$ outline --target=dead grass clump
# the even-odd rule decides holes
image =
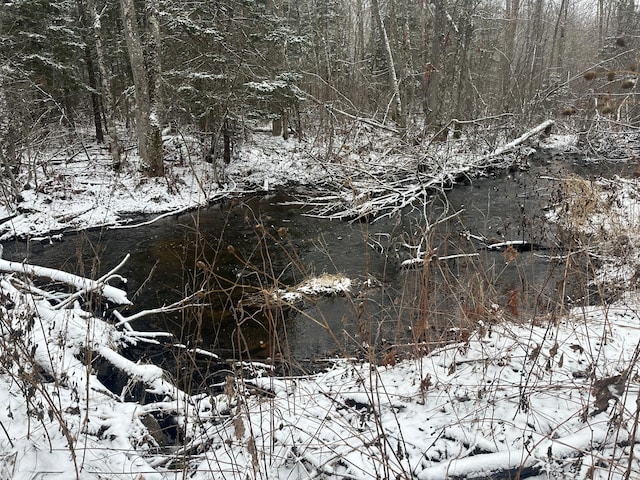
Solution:
[[[560,207],[557,213],[559,223],[564,227],[570,230],[582,230],[595,213],[605,211],[602,199],[602,191],[597,183],[577,176],[570,176],[561,182],[558,188],[557,196]]]

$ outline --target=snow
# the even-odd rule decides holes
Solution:
[[[593,415],[592,379],[582,373],[600,357],[616,359],[592,373],[601,378],[618,373],[629,361],[640,338],[636,317],[625,308],[611,308],[605,319],[602,307],[575,311],[557,326],[551,321],[541,326],[498,324],[470,338],[467,343],[446,346],[423,358],[405,361],[391,368],[345,363],[306,381],[265,376],[249,382],[275,394],[271,399],[248,397],[241,416],[247,424],[239,445],[225,453],[213,452],[199,465],[202,470],[214,460],[233,465],[225,474],[251,469],[252,453],[241,442],[252,431],[258,455],[270,458],[265,478],[307,478],[321,473],[328,478],[373,478],[372,472],[390,471],[391,477],[437,479],[460,476],[483,479],[500,469],[530,467],[539,471],[538,478],[586,478],[586,472],[594,465],[597,478],[608,475],[608,468],[597,464],[597,458],[605,458],[617,450],[616,439],[627,441],[630,435],[624,426],[634,411],[639,389],[631,382],[623,398],[610,400],[610,411]],[[606,346],[600,340],[603,328],[611,331]],[[615,427],[611,425],[615,411],[622,415]],[[580,458],[576,473],[570,473],[570,466]],[[623,473],[612,467],[613,479]],[[225,434],[234,439],[231,425]],[[532,353],[536,347],[540,352],[534,360]]]
[[[318,185],[327,175],[327,167],[312,153],[317,147],[264,134],[260,143],[246,143],[226,170],[223,178],[219,178],[220,165],[203,162],[205,148],[196,138],[179,135],[164,135],[167,159],[165,176],[157,178],[147,177],[142,173],[140,161],[130,146],[126,148],[123,171],[113,171],[108,153],[104,148],[73,143],[63,145],[55,152],[39,160],[45,173],[27,180],[28,174],[16,180],[25,185],[17,205],[5,201],[0,206],[0,241],[16,237],[44,236],[63,231],[95,227],[116,228],[134,224],[141,215],[159,215],[193,209],[250,191],[271,190],[296,183],[303,185]],[[131,139],[126,145],[135,145]]]
[[[626,273],[627,287],[614,303],[571,309],[564,315],[507,321],[497,305],[492,315],[456,343],[445,344],[427,354],[398,358],[384,366],[337,359],[330,369],[309,377],[276,377],[268,366],[253,363],[254,376],[226,378],[223,393],[188,394],[179,390],[159,367],[125,358],[118,350],[128,344],[153,340],[153,333],[133,331],[120,311],[115,321],[84,309],[78,300],[89,291],[116,305],[129,305],[125,292],[107,284],[117,276],[117,268],[102,279],[91,280],[52,269],[0,260],[0,405],[0,477],[18,480],[48,479],[112,479],[311,478],[340,479],[401,478],[424,479],[514,477],[537,479],[631,479],[640,472],[638,440],[639,387],[637,365],[640,348],[639,299]],[[400,162],[398,157],[374,151],[362,155],[343,151],[351,166],[314,161],[313,146],[268,137],[259,143],[243,145],[242,155],[231,164],[219,184],[215,165],[184,159],[167,165],[167,177],[145,178],[138,171],[137,159],[130,153],[124,172],[112,172],[106,154],[89,146],[87,159],[70,159],[60,154],[49,154],[46,177],[31,179],[18,205],[3,205],[2,238],[47,234],[98,225],[114,227],[132,226],[131,214],[164,214],[200,206],[244,191],[290,185],[292,174],[300,184],[311,185],[325,181],[328,175],[343,168],[369,172],[385,158]],[[637,182],[620,179],[615,188],[604,181],[596,185],[602,202],[587,212],[574,195],[576,215],[563,227],[587,236],[627,237],[632,264],[637,259]],[[294,287],[287,294],[348,294],[352,283],[347,277],[322,275]],[[92,366],[82,360],[89,354],[127,376],[131,382],[121,394],[110,391]],[[171,416],[184,433],[180,446],[162,447],[149,419]],[[601,281],[611,280],[607,267],[626,272],[612,244],[603,243]],[[35,287],[30,278],[45,277],[72,286],[72,291]],[[151,398],[144,406],[125,394],[135,384],[141,385]],[[176,136],[173,151],[177,159],[182,149]],[[566,217],[550,214],[559,224]]]
[[[126,293],[122,290],[99,281],[95,281],[71,274],[48,268],[35,266],[16,262],[12,262],[0,259],[0,272],[10,272],[21,273],[29,276],[42,277],[64,282],[75,287],[79,290],[88,292],[98,290],[107,299],[118,305],[132,304],[127,298]]]
[[[351,279],[338,274],[329,274],[325,273],[317,277],[312,277],[304,281],[288,292],[279,292],[279,295],[285,300],[294,302],[303,295],[310,295],[314,296],[321,295],[344,295],[350,291],[351,283]]]

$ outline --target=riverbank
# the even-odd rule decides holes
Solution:
[[[95,479],[325,478],[330,479],[409,478],[425,479],[546,478],[631,478],[640,470],[637,426],[640,415],[637,364],[640,353],[639,300],[635,292],[638,267],[638,184],[633,180],[612,183],[569,179],[549,216],[562,226],[573,245],[558,262],[567,266],[576,255],[589,255],[598,274],[593,287],[613,295],[600,295],[600,304],[565,309],[563,314],[513,319],[507,306],[494,304],[471,328],[456,330],[456,341],[423,355],[396,358],[392,355],[380,363],[336,361],[327,371],[306,377],[277,378],[268,363],[236,365],[224,382],[193,396],[182,390],[166,371],[119,353],[124,346],[160,340],[162,332],[134,332],[124,307],[129,301],[125,293],[107,284],[120,280],[117,268],[93,282],[66,274],[2,262],[0,284],[1,343],[3,355],[0,386],[5,407],[0,413],[0,478]],[[50,158],[45,171],[53,180],[34,178],[13,210],[6,206],[3,236],[46,236],[51,232],[100,225],[120,226],[131,213],[165,214],[245,192],[295,184],[333,183],[326,172],[342,167],[360,175],[389,162],[388,171],[415,171],[422,158],[414,154],[408,167],[406,157],[380,146],[358,153],[342,148],[345,157],[328,163],[314,148],[269,137],[262,144],[250,146],[223,172],[204,162],[176,161],[162,179],[147,179],[139,175],[134,157],[119,175],[109,171],[108,157],[90,155],[79,163]],[[30,277],[55,279],[55,284],[32,283]],[[120,371],[117,382],[104,372]],[[608,291],[612,278],[621,288]],[[558,139],[557,149],[572,148]],[[454,165],[464,165],[467,158],[456,158]],[[197,292],[189,301],[200,301]]]
[[[362,199],[374,195],[382,197],[381,204],[373,203],[370,208],[381,209],[390,204],[394,208],[398,202],[411,202],[412,195],[385,197],[385,181],[393,192],[414,187],[420,190],[449,186],[459,178],[492,169],[502,169],[521,162],[522,152],[512,151],[523,143],[524,139],[505,139],[492,150],[470,151],[464,140],[426,147],[403,144],[390,134],[361,128],[356,134],[334,139],[331,146],[319,138],[291,139],[285,140],[262,131],[251,133],[236,147],[232,161],[228,166],[220,158],[210,163],[204,162],[203,144],[196,136],[167,132],[165,136],[165,175],[160,177],[145,177],[131,140],[122,168],[114,172],[107,147],[89,142],[88,137],[64,136],[44,146],[15,173],[14,186],[5,177],[4,196],[0,205],[0,242],[15,238],[51,238],[64,232],[100,227],[111,228],[131,224],[140,216],[169,215],[211,204],[226,198],[257,192],[267,193],[279,189],[303,187],[312,192],[330,192],[334,197],[324,208],[350,215],[355,202],[356,214],[366,216],[368,205]],[[544,138],[543,146],[561,151],[573,148],[574,138],[567,136],[553,136]],[[409,180],[406,185],[396,186],[397,179]],[[527,133],[539,143],[535,129]]]

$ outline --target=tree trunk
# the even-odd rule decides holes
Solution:
[[[441,106],[440,91],[442,56],[442,39],[445,27],[444,23],[445,19],[444,0],[434,0],[435,9],[434,10],[433,33],[431,43],[430,56],[429,61],[425,67],[424,78],[424,97],[423,108],[425,115],[425,126],[434,124],[438,119],[440,115]]]
[[[93,61],[91,46],[92,43],[83,32],[82,37],[86,45],[84,50],[88,81],[91,92],[91,100],[93,117],[97,143],[104,143],[104,135],[102,123],[100,99],[99,98],[95,67]],[[82,0],[78,0],[78,9],[82,25],[86,28],[89,27],[89,21],[87,17],[87,13]],[[84,27],[82,31],[84,32]]]
[[[469,83],[468,63],[470,46],[472,41],[473,29],[472,17],[473,13],[473,3],[469,0],[463,0],[462,3],[463,12],[460,17],[460,30],[458,34],[458,47],[456,55],[456,59],[457,69],[456,68],[457,82],[455,108],[454,118],[460,119],[471,112],[470,106],[472,102],[472,89]]]
[[[162,105],[160,93],[160,79],[161,73],[160,50],[161,42],[159,16],[159,0],[147,0],[146,4],[147,16],[149,23],[148,62],[149,88],[150,107],[149,120],[148,145],[148,158],[146,159],[150,167],[147,173],[153,176],[160,176],[164,174],[163,161],[163,150],[161,126],[162,118]]]
[[[372,0],[372,12],[378,29],[378,33],[383,44],[389,71],[389,79],[394,96],[393,100],[395,109],[395,119],[397,124],[403,129],[406,125],[406,121],[403,109],[400,92],[398,79],[394,61],[393,54],[389,40],[379,7],[378,0]]]
[[[598,0],[598,49],[602,48],[604,44],[604,21],[605,17],[604,8],[604,0]]]
[[[282,110],[282,136],[284,140],[288,140],[289,138],[289,114],[287,109]]]
[[[557,69],[561,68],[563,64],[566,39],[566,28],[568,20],[568,0],[561,0],[560,10],[554,32],[554,45],[556,52],[554,67]]]
[[[502,66],[502,97],[505,103],[502,107],[505,111],[509,111],[511,107],[513,95],[512,89],[513,81],[513,66],[515,51],[515,42],[518,23],[518,18],[520,6],[520,0],[507,0],[506,15],[506,25],[504,41],[504,52]]]
[[[111,91],[110,76],[106,66],[104,52],[100,18],[97,14],[96,8],[94,0],[87,0],[89,20],[92,27],[95,44],[97,60],[101,78],[102,102],[102,106],[106,118],[108,145],[112,160],[113,169],[119,170],[122,164],[121,149],[117,132],[115,117],[115,102]],[[79,7],[84,10],[82,0],[79,0]]]
[[[535,0],[534,9],[530,16],[530,35],[528,35],[528,46],[526,58],[529,64],[529,69],[526,76],[526,96],[520,100],[524,107],[523,110],[526,116],[531,115],[537,107],[537,102],[532,101],[542,84],[543,78],[545,58],[544,54],[545,46],[545,23],[543,18],[544,8],[544,0]]]
[[[159,70],[159,58],[157,50],[158,44],[154,25],[157,21],[157,9],[154,9],[154,0],[149,0],[148,14],[153,17],[155,12],[156,19],[148,18],[151,26],[150,45],[149,60],[148,69],[146,64],[134,6],[134,0],[120,0],[121,12],[123,21],[124,33],[135,89],[136,110],[135,115],[139,154],[142,160],[142,169],[151,176],[158,176],[163,174],[162,154],[162,143],[158,107],[159,103],[157,86]]]
[[[280,136],[282,132],[282,119],[279,115],[279,117],[273,119],[272,122],[272,136]]]
[[[19,170],[19,164],[18,157],[16,153],[16,133],[10,105],[8,99],[4,83],[4,77],[0,75],[0,164],[4,169],[4,175],[8,178],[11,185],[11,194],[16,197],[21,190],[18,185],[15,175]]]
[[[101,144],[104,143],[104,133],[102,125],[101,108],[98,92],[95,69],[90,49],[86,47],[85,52],[85,56],[86,60],[89,85],[92,91],[91,94],[91,102],[97,143]]]

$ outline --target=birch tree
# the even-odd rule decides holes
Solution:
[[[379,6],[378,0],[372,0],[371,4],[374,18],[384,50],[388,68],[389,80],[393,95],[392,101],[394,105],[396,123],[403,128],[406,126],[406,122],[401,97],[398,79],[393,56],[393,53]]]

